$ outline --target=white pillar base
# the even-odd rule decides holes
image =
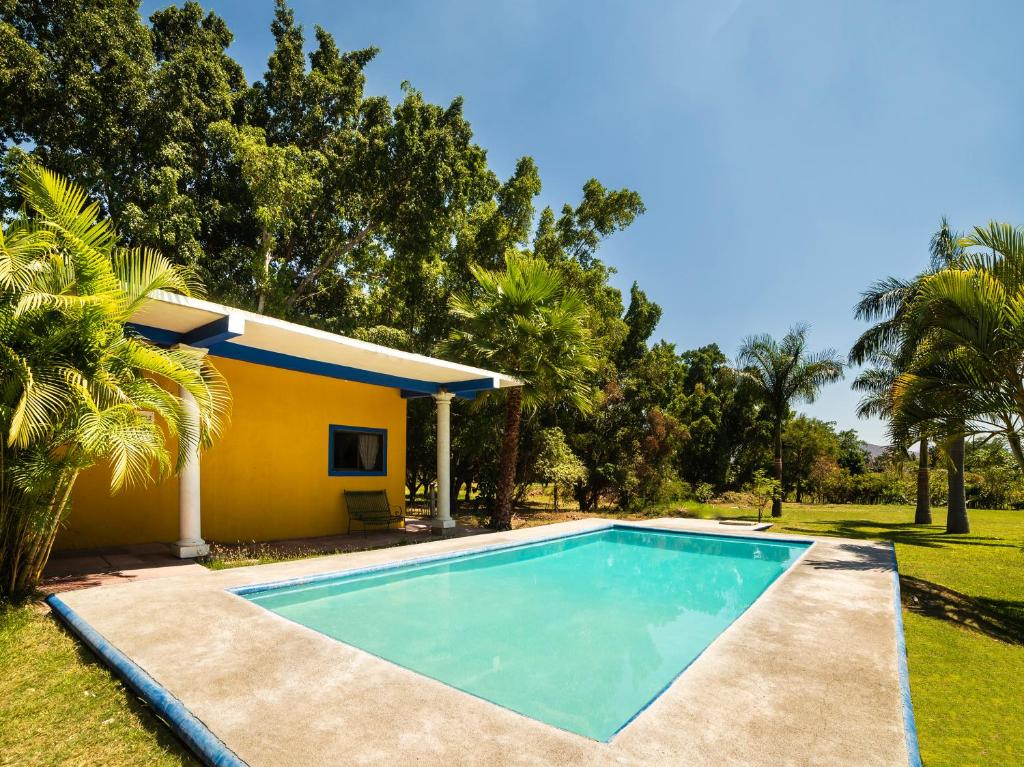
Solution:
[[[437,518],[433,518],[431,521],[431,531],[443,533],[444,530],[452,529],[456,527],[456,521],[450,518],[445,519]]]
[[[201,540],[190,542],[176,542],[171,544],[175,554],[179,558],[184,559],[188,559],[206,556],[210,553],[210,546]]]

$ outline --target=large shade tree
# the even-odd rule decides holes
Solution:
[[[111,222],[100,217],[97,203],[88,203],[83,190],[32,164],[23,166],[19,187],[27,207],[0,231],[0,550],[0,600],[27,597],[39,581],[81,471],[101,461],[110,465],[113,491],[181,468],[186,457],[216,436],[229,398],[225,383],[201,353],[189,349],[160,349],[126,331],[126,322],[156,289],[188,293],[192,287],[188,274],[152,251],[119,249]],[[197,415],[183,404],[176,387],[186,390],[195,400]],[[168,444],[176,442],[176,459]]]
[[[524,410],[534,411],[542,404],[560,400],[584,411],[591,407],[593,391],[587,379],[597,363],[592,351],[592,340],[587,325],[587,307],[580,293],[566,286],[560,273],[545,261],[516,254],[508,254],[503,271],[492,271],[476,266],[470,267],[478,285],[474,292],[453,297],[452,308],[458,323],[446,346],[448,352],[467,361],[511,374],[523,382],[523,386],[507,390],[496,497],[490,527],[501,530],[510,528],[522,415]]]
[[[792,405],[801,402],[813,402],[822,387],[842,378],[844,364],[835,351],[831,349],[811,353],[807,348],[807,325],[796,325],[779,341],[766,334],[749,337],[742,344],[738,354],[738,362],[744,372],[754,383],[762,404],[769,412],[772,422],[772,435],[775,479],[781,483],[783,479],[782,433],[784,424]],[[782,499],[776,496],[772,504],[772,517],[779,517],[782,513]]]
[[[586,297],[587,323],[600,364],[589,380],[597,389],[624,376],[643,349],[658,312],[637,290],[631,297],[634,311],[626,318],[621,295],[599,253],[603,239],[629,226],[645,209],[638,193],[586,180],[579,199],[553,208],[533,209],[542,184],[539,170],[529,157],[520,158],[509,176],[498,179],[473,133],[459,98],[433,104],[409,84],[392,100],[366,89],[365,68],[379,53],[370,40],[346,51],[321,27],[303,29],[285,2],[275,3],[266,68],[253,83],[229,54],[233,34],[224,20],[192,0],[141,17],[137,0],[0,2],[0,217],[12,215],[21,203],[14,181],[19,164],[32,157],[78,182],[113,220],[125,244],[153,247],[175,263],[195,266],[215,300],[425,354],[435,354],[454,326],[450,296],[475,290],[471,264],[498,270],[507,252],[528,250],[551,265],[569,286]],[[571,445],[599,483],[628,474],[636,456],[620,450],[609,473],[599,440],[590,440],[592,418],[553,402],[526,421],[520,469],[528,469],[539,429],[559,424]],[[498,452],[482,436],[501,432],[499,402],[467,414],[467,403],[459,402],[455,417],[475,426],[453,437],[453,476],[460,485],[474,485],[492,499]],[[428,439],[409,439],[409,488],[429,478],[434,454]],[[432,417],[428,402],[410,402],[410,435],[430,433]]]

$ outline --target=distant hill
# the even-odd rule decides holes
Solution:
[[[868,454],[871,459],[877,458],[885,453],[890,448],[887,446],[883,446],[869,443],[861,441],[860,444],[861,448]]]

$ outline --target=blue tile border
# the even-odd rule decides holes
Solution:
[[[51,609],[71,631],[81,641],[122,679],[134,692],[151,706],[160,718],[167,722],[174,733],[209,767],[248,767],[247,763],[242,760],[218,738],[173,695],[109,642],[55,594],[45,599]]]
[[[903,719],[909,767],[922,767],[922,762],[910,690],[908,660],[905,639],[898,565],[894,544],[891,549],[893,570],[893,589],[897,644],[897,658],[903,714]]]
[[[709,537],[748,541],[755,540],[767,543],[815,543],[814,539],[797,536],[788,536],[784,539],[753,535],[739,535],[706,531],[685,531],[648,525],[638,525],[615,521],[577,532],[555,534],[523,541],[504,542],[453,552],[445,552],[344,570],[333,571],[312,575],[228,588],[226,592],[239,596],[244,596],[282,588],[316,583],[439,561],[469,557],[501,550],[519,548],[587,535],[611,529],[630,529],[642,531],[654,531],[692,537]]]

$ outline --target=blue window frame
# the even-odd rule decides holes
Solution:
[[[329,426],[328,472],[329,476],[387,476],[387,429],[335,425]]]

